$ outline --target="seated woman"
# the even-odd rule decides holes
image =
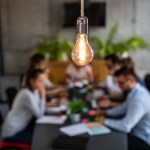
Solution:
[[[104,85],[100,85],[103,87],[104,86],[104,88],[106,88],[109,95],[113,96],[114,95],[118,95],[122,94],[122,91],[119,86],[115,79],[114,74],[119,67],[120,67],[119,64],[120,66],[119,61],[119,57],[117,55],[113,54],[111,55],[107,55],[105,58],[106,65],[108,69],[108,74],[106,78],[106,80],[104,84]]]
[[[44,86],[46,90],[46,94],[48,99],[50,99],[54,97],[61,97],[61,96],[63,97],[67,95],[66,91],[68,90],[64,87],[66,86],[57,85],[53,84],[49,79],[50,66],[48,61],[46,59],[44,55],[40,54],[33,54],[35,55],[31,56],[30,61],[28,66],[27,71],[33,69],[33,68],[40,69],[44,70],[44,72],[46,76],[46,77],[43,82]],[[57,101],[55,101],[47,103],[47,106],[53,106],[58,105],[59,101],[58,99]],[[26,73],[24,77],[23,76],[22,86],[24,86],[25,85]]]
[[[67,83],[73,86],[79,85],[77,84],[79,83],[84,84],[84,82],[87,83],[85,82],[89,83],[87,82],[93,82],[94,80],[94,74],[91,66],[90,65],[82,66],[83,67],[79,66],[78,66],[72,63],[72,64],[69,65],[66,72],[67,76]]]
[[[34,122],[36,118],[39,118],[44,114],[45,110],[45,98],[46,94],[45,89],[43,85],[43,82],[45,78],[45,74],[43,70],[39,69],[30,69],[32,70],[28,70],[26,77],[25,86],[20,90],[15,99],[12,108],[8,114],[2,126],[2,136],[3,140],[7,141],[16,142],[29,143],[29,145],[32,141],[32,137],[34,126]]]
[[[25,73],[22,78],[21,83],[21,87],[24,87],[25,86],[26,76],[26,75],[29,69],[30,70],[32,68],[41,68],[37,66],[44,66],[48,63],[47,62],[45,59],[44,55],[40,54],[33,54],[35,55],[31,56],[27,69]]]
[[[103,82],[99,83],[98,88],[104,91],[103,93],[106,93],[102,95],[100,91],[98,96],[98,93],[96,98],[95,96],[95,98],[99,101],[101,102],[102,100],[109,99],[113,99],[113,101],[119,101],[123,99],[124,97],[122,91],[117,82],[114,76],[114,74],[118,69],[120,66],[119,61],[119,57],[117,55],[114,54],[108,55],[104,58],[108,71],[108,75],[107,73],[106,80]]]
[[[73,63],[71,63],[68,67],[66,71],[66,78],[67,76],[66,80],[68,88],[68,99],[83,99],[86,97],[87,91],[85,89],[81,89],[84,88],[84,86],[89,85],[87,84],[94,81],[94,75],[93,70],[91,66],[91,65],[82,66],[78,66]]]

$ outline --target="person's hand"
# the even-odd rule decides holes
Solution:
[[[65,104],[67,101],[66,97],[63,97],[59,99],[59,104]]]
[[[104,122],[106,118],[104,115],[101,115],[99,118],[99,122],[102,124],[104,124]]]
[[[46,98],[46,90],[44,86],[43,86],[39,88],[39,93],[42,100]]]
[[[47,102],[46,105],[46,107],[53,107],[59,105],[59,102],[57,101],[50,101],[52,102]]]
[[[109,99],[109,95],[103,95],[99,97],[100,102],[102,100]]]
[[[107,108],[111,106],[111,101],[106,99],[105,100],[99,101],[99,106],[103,108]]]
[[[98,110],[97,113],[98,116],[105,116],[106,114],[105,110]]]

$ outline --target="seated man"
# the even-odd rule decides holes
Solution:
[[[116,78],[121,89],[126,92],[128,91],[128,94],[126,99],[124,103],[118,107],[106,110],[107,111],[100,111],[100,122],[112,128],[125,132],[125,133],[129,133],[128,138],[129,150],[149,150],[150,148],[150,95],[148,91],[142,86],[138,83],[137,82],[135,72],[134,74],[133,69],[128,69],[130,68],[123,67],[115,73]],[[118,117],[116,116],[124,115],[124,117],[120,119],[109,119],[105,117],[107,115],[113,117]]]
[[[135,72],[135,64],[135,63],[131,57],[127,57],[120,60],[120,67],[127,67],[134,70]],[[139,76],[136,72],[134,73],[136,73],[136,79],[138,83],[145,87],[146,87],[145,83],[144,82]]]
[[[112,96],[110,95],[111,96],[107,95],[109,96],[105,96],[104,100],[102,100],[99,102],[99,106],[105,108],[113,107],[118,106],[124,101],[115,101],[111,100]],[[130,68],[128,69],[133,69],[134,72],[135,70],[135,64],[131,57],[126,57],[128,58],[124,58],[120,60],[120,68],[125,67]],[[145,84],[144,83],[136,73],[135,72],[137,82],[140,84],[140,85],[145,87]],[[127,94],[125,93],[123,93],[124,97],[124,100]]]

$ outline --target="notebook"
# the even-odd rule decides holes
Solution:
[[[60,135],[53,141],[52,148],[55,150],[86,150],[86,147],[89,140],[89,137],[83,136],[84,137],[76,136],[72,137],[64,135]]]
[[[109,133],[112,131],[110,129],[103,125],[99,123],[95,122],[88,122],[90,123],[85,123],[85,125],[88,130],[89,135],[96,135]]]

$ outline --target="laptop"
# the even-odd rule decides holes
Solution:
[[[59,135],[53,142],[52,146],[54,150],[86,150],[87,144],[89,140],[89,137],[85,136],[76,136],[72,137],[65,135]]]

